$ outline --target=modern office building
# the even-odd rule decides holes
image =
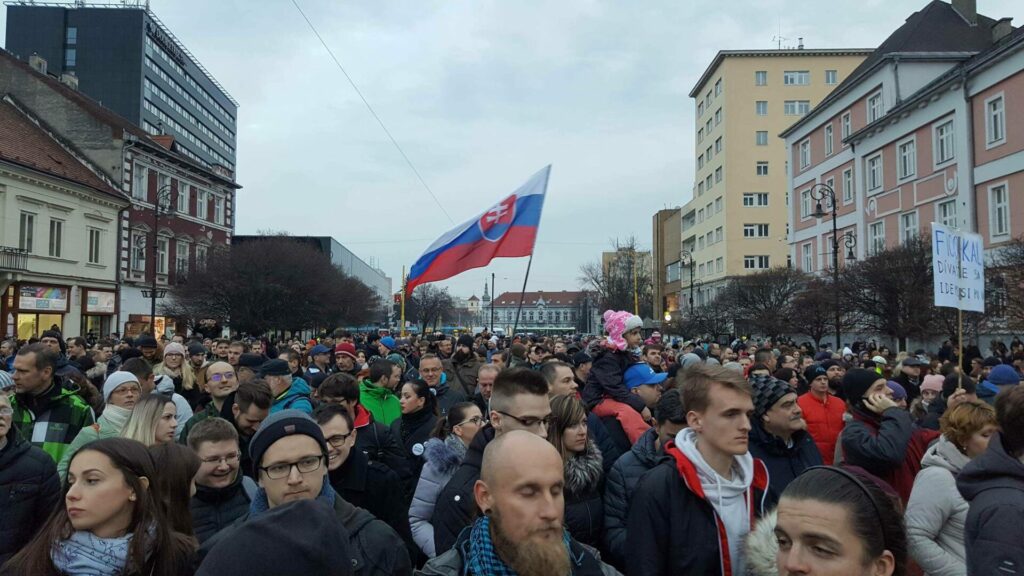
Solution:
[[[689,94],[695,103],[695,179],[691,200],[681,208],[682,251],[689,255],[669,261],[659,274],[681,279],[678,301],[685,302],[694,296],[697,307],[714,298],[723,289],[728,278],[788,264],[786,145],[777,135],[810,110],[846,78],[870,53],[871,49],[806,49],[802,42],[796,49],[719,51]],[[692,262],[695,270],[692,285],[688,269]]]
[[[128,1],[119,4],[87,5],[83,4],[21,3],[7,5],[6,49],[25,62],[35,53],[48,62],[50,72],[56,76],[66,75],[77,79],[77,89],[152,135],[169,135],[175,138],[181,153],[203,166],[233,179],[236,165],[237,103],[199,61],[147,7]]]
[[[790,252],[795,266],[809,273],[832,271],[833,234],[831,201],[816,199],[825,186],[834,191],[836,223],[840,245],[838,267],[845,266],[849,239],[854,257],[862,258],[931,232],[932,221],[982,235],[986,250],[993,250],[1024,233],[1024,127],[1019,113],[1024,105],[1024,30],[1012,28],[1009,18],[995,19],[978,14],[974,0],[954,0],[952,4],[934,0],[912,15],[880,45],[876,51],[815,109],[783,133],[790,161]],[[824,219],[814,215],[820,201]]]

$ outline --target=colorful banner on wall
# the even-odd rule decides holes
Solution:
[[[41,286],[21,285],[19,288],[19,309],[24,310],[65,312],[68,308],[68,288],[64,287],[47,287]]]

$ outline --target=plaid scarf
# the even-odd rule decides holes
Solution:
[[[490,517],[482,516],[477,519],[472,526],[469,538],[469,548],[465,562],[466,574],[497,576],[516,576],[516,572],[507,566],[499,557],[493,545],[490,532]],[[563,540],[570,558],[572,558],[568,530],[563,533]]]

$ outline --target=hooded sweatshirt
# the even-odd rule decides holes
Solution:
[[[393,422],[401,417],[401,411],[399,399],[393,391],[383,386],[379,386],[367,380],[360,381],[360,398],[359,403],[367,409],[373,415],[374,420],[388,427]]]
[[[680,450],[694,465],[706,498],[721,519],[728,539],[729,553],[733,568],[732,573],[738,575],[745,574],[744,564],[743,541],[750,528],[751,515],[747,503],[746,493],[753,481],[754,465],[752,456],[748,453],[733,458],[731,478],[727,479],[719,475],[706,461],[697,448],[697,434],[692,428],[685,428],[676,435],[676,444]]]

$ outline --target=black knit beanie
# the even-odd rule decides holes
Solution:
[[[794,391],[787,382],[765,375],[760,375],[749,378],[753,391],[754,417],[759,421],[781,398]]]
[[[842,380],[842,387],[847,401],[856,403],[876,381],[884,378],[875,371],[859,368],[848,370]]]

